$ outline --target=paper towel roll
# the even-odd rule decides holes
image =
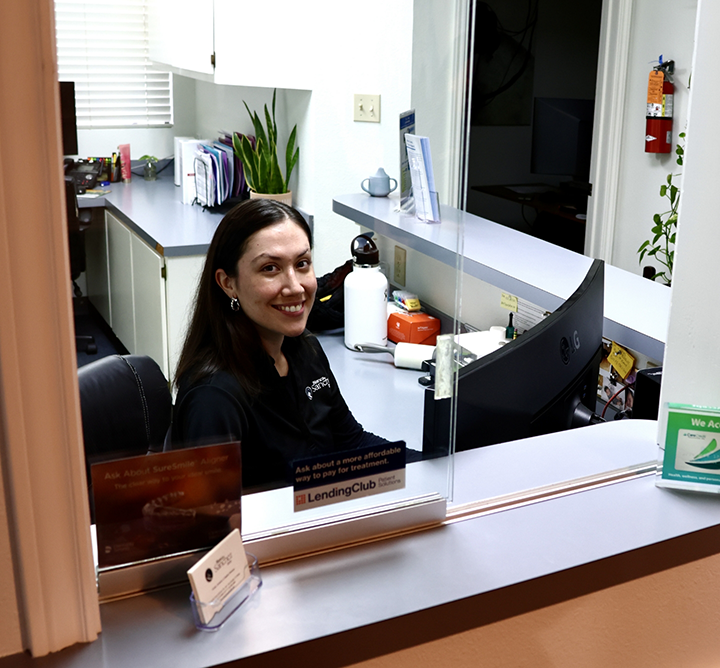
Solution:
[[[506,327],[502,326],[491,326],[489,331],[494,333],[497,336],[498,340],[505,340],[506,336]]]
[[[435,346],[399,342],[394,349],[394,363],[396,367],[414,369],[420,369],[423,361],[432,359],[435,350]]]

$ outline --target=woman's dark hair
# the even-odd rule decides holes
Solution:
[[[312,233],[306,221],[296,209],[273,200],[253,199],[241,203],[229,211],[221,221],[212,239],[201,276],[190,324],[176,371],[174,381],[177,387],[181,379],[188,383],[220,370],[228,371],[235,376],[249,396],[254,397],[260,392],[259,365],[265,354],[259,335],[253,323],[242,310],[233,311],[230,306],[230,299],[216,282],[215,276],[217,269],[223,269],[228,276],[236,278],[238,262],[245,251],[250,237],[260,230],[287,219],[297,224],[306,234],[312,249]]]

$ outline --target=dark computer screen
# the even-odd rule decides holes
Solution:
[[[581,426],[600,420],[593,413],[595,407],[599,365],[602,354],[604,280],[604,263],[600,260],[595,260],[579,288],[555,311],[534,327],[501,348],[460,368],[456,400],[456,451],[460,451]],[[423,442],[423,455],[427,458],[449,454],[451,399],[435,400],[434,387],[426,387]]]
[[[73,156],[78,154],[77,124],[75,98],[75,87],[74,82],[59,82],[60,92],[61,114],[62,131],[63,153],[64,156]]]
[[[533,111],[531,172],[535,174],[560,175],[572,177],[576,181],[585,182],[589,180],[594,110],[594,100],[559,98],[535,98]]]

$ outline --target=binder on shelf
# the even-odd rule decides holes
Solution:
[[[416,216],[419,220],[429,222],[440,222],[440,215],[438,197],[435,184],[429,138],[407,133],[405,137],[412,187]]]

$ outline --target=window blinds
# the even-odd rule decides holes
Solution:
[[[99,3],[95,0],[55,0],[56,26],[59,80],[75,82],[77,121],[78,128],[143,127],[169,126],[173,124],[172,95],[172,74],[152,69],[148,56],[147,0],[123,0],[113,3]]]

